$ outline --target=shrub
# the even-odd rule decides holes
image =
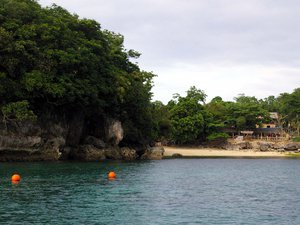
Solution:
[[[293,137],[292,141],[295,142],[300,142],[300,136],[296,136],[298,137]]]

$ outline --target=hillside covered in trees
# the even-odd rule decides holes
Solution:
[[[35,119],[58,117],[69,119],[83,119],[92,126],[86,127],[88,133],[92,131],[97,124],[101,125],[108,117],[121,120],[128,134],[123,141],[130,143],[141,142],[148,142],[147,138],[151,129],[149,110],[150,104],[152,81],[153,74],[140,70],[138,66],[130,61],[130,58],[139,57],[139,53],[132,50],[127,51],[123,45],[123,36],[106,30],[101,30],[100,24],[95,21],[87,19],[80,19],[77,15],[72,15],[64,9],[55,5],[49,8],[43,8],[34,0],[0,0],[0,103],[4,121]]]
[[[299,136],[300,89],[296,89],[293,93],[286,93],[260,100],[240,94],[233,102],[224,102],[221,97],[216,97],[207,104],[205,92],[194,87],[189,88],[186,96],[177,95],[166,105],[160,102],[151,102],[154,73],[141,70],[137,64],[131,62],[131,58],[138,58],[140,54],[133,50],[126,50],[123,45],[124,39],[122,35],[102,29],[98,22],[88,19],[82,19],[58,6],[43,8],[35,0],[0,0],[0,120],[0,136],[1,150],[0,155],[21,154],[21,159],[34,155],[36,159],[46,159],[40,156],[42,150],[52,159],[51,154],[66,154],[66,158],[77,158],[71,153],[77,151],[79,155],[91,152],[101,158],[126,158],[124,154],[119,157],[114,157],[114,153],[109,152],[99,156],[99,152],[112,146],[136,148],[139,157],[156,141],[165,141],[178,144],[195,144],[211,140],[228,138],[223,128],[230,127],[236,130],[250,129],[269,119],[268,112],[275,111],[281,113],[280,121],[283,127]]]

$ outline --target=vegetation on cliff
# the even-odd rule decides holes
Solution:
[[[0,0],[0,105],[3,119],[5,123],[13,121],[30,120],[45,120],[49,119],[64,120],[70,123],[75,120],[84,120],[84,129],[85,135],[104,136],[96,128],[104,129],[104,125],[108,119],[112,118],[121,121],[125,131],[124,144],[133,145],[143,145],[152,140],[154,127],[151,112],[151,93],[153,73],[142,71],[138,66],[130,61],[131,58],[137,58],[140,54],[133,50],[125,50],[123,44],[123,36],[107,30],[102,30],[98,22],[88,19],[82,19],[75,15],[56,5],[51,7],[43,8],[34,0]]]

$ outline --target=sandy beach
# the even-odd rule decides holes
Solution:
[[[225,157],[238,158],[266,158],[271,157],[269,158],[286,157],[285,153],[275,152],[256,152],[252,150],[225,150],[206,148],[196,148],[174,147],[164,147],[165,151],[163,156],[167,158],[170,157],[174,154],[179,154],[183,156],[184,157],[204,157],[202,158],[209,157],[222,157],[227,158]]]

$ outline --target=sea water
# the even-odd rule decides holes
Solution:
[[[271,224],[300,224],[300,160],[286,159],[172,159],[156,161],[136,161],[132,162],[110,161],[90,163],[77,162],[35,163],[0,163],[0,224],[145,224]],[[22,178],[21,182],[13,185],[10,180],[11,174],[18,172]],[[108,171],[115,171],[118,177],[114,180],[107,180]]]

